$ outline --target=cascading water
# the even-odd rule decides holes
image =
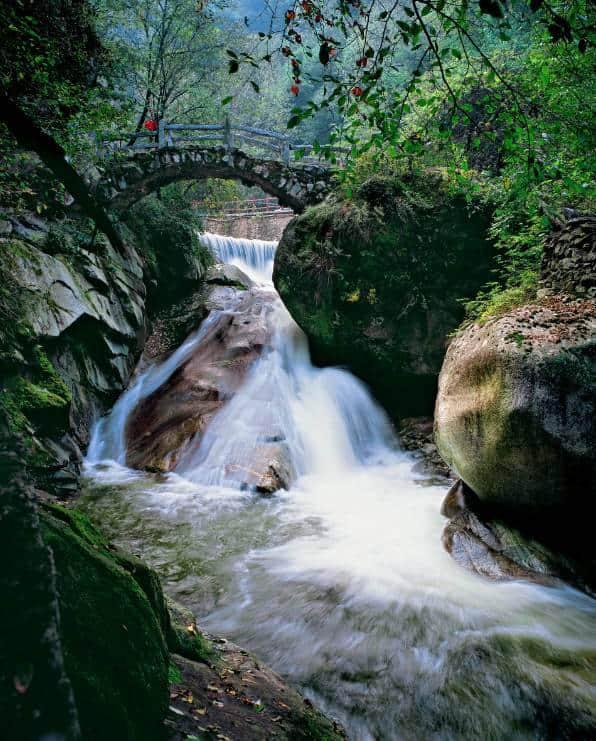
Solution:
[[[118,543],[140,553],[158,569],[167,591],[194,610],[204,627],[252,649],[344,723],[353,739],[548,738],[588,738],[596,736],[596,602],[569,587],[549,588],[525,582],[490,583],[459,568],[441,548],[440,537],[444,521],[438,512],[446,487],[427,484],[409,456],[399,450],[387,418],[362,385],[346,371],[312,367],[305,338],[277,296],[272,296],[266,314],[272,337],[240,390],[213,418],[203,436],[185,452],[175,471],[159,481],[125,468],[125,420],[138,401],[159,387],[202,341],[214,314],[164,364],[147,369],[96,427],[88,458],[91,477],[85,505]],[[248,466],[262,436],[283,440],[290,450],[296,481],[290,490],[267,499],[237,488],[225,474],[227,462]],[[271,272],[275,244],[202,235],[219,260],[235,264],[258,282],[255,291],[272,293]],[[223,311],[237,311],[235,298]]]

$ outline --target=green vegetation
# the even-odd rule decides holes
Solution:
[[[197,237],[202,225],[200,218],[192,208],[185,184],[175,183],[144,199],[135,205],[126,216],[126,225],[130,229],[146,260],[152,307],[158,309],[181,298],[198,283],[212,259],[210,253],[203,248]]]
[[[458,326],[464,315],[461,298],[472,298],[477,288],[488,278],[492,250],[485,236],[491,213],[484,201],[457,187],[440,169],[368,178],[352,194],[315,206],[296,218],[285,231],[277,254],[274,275],[275,285],[294,318],[309,336],[310,348],[316,361],[325,364],[345,364],[371,385],[380,401],[397,417],[430,412],[434,401],[436,379],[444,354],[444,337]],[[396,396],[396,386],[408,391]]]

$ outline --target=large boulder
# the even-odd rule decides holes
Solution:
[[[378,178],[365,182],[351,200],[323,203],[296,217],[285,230],[275,258],[274,283],[288,309],[307,335],[315,363],[344,365],[369,384],[380,401],[395,415],[429,414],[432,410],[436,389],[436,381],[445,350],[445,339],[463,319],[462,299],[471,297],[488,278],[492,251],[486,236],[488,210],[468,204],[462,197],[453,195],[441,175],[433,172],[417,179],[397,181]]]
[[[234,398],[264,348],[270,345],[273,326],[270,316],[277,308],[277,299],[273,291],[252,287],[251,281],[236,268],[228,265],[209,271],[207,278],[209,285],[202,293],[203,297],[190,302],[200,319],[209,311],[191,350],[169,377],[149,395],[142,399],[131,413],[126,426],[127,464],[132,467],[163,472],[172,470],[182,463],[192,468],[193,452],[197,451],[215,415]],[[242,408],[242,426],[251,432],[247,447],[236,446],[226,450],[223,475],[227,484],[269,493],[286,487],[294,476],[288,444],[277,434],[270,434],[275,425],[268,417],[268,402],[263,398],[253,409]],[[237,414],[231,408],[225,435],[230,436]],[[173,319],[170,315],[168,323],[159,326],[160,333],[172,328]],[[180,316],[181,326],[186,326],[187,306]],[[148,344],[150,351],[155,344],[151,335]]]
[[[56,581],[60,619],[60,635],[64,652],[64,665],[74,693],[83,739],[119,738],[142,741],[160,738],[162,721],[168,705],[168,673],[169,655],[161,623],[163,616],[156,612],[148,596],[129,570],[136,568],[148,575],[153,573],[145,566],[114,550],[82,515],[56,507],[42,512],[42,533],[45,543],[51,548],[56,569]]]
[[[596,305],[593,301],[555,295],[489,320],[482,326],[471,324],[460,331],[450,344],[440,376],[435,415],[435,437],[440,453],[492,513],[543,537],[578,548],[587,543],[579,533],[589,529],[592,520],[588,517],[596,492]]]

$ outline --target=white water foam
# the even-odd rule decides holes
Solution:
[[[278,298],[268,316],[273,328],[271,344],[255,363],[244,386],[212,420],[205,435],[174,472],[160,482],[134,475],[127,480],[126,470],[114,465],[94,472],[96,480],[129,486],[118,505],[96,502],[97,511],[117,505],[122,542],[144,543],[149,560],[160,566],[167,589],[201,615],[204,626],[246,645],[309,692],[322,706],[339,715],[355,739],[532,738],[555,733],[558,713],[574,720],[579,737],[595,725],[596,601],[568,587],[548,588],[526,582],[491,583],[455,565],[439,542],[445,521],[438,512],[445,487],[422,485],[411,457],[399,449],[386,416],[359,381],[341,369],[312,367],[304,336]],[[298,478],[291,490],[266,501],[231,488],[223,471],[229,458],[249,461],[260,435],[283,436],[290,448]],[[123,432],[126,416],[138,400],[159,386],[200,342],[204,325],[162,366],[148,369],[95,430],[93,459],[124,461]],[[220,258],[251,269],[262,285],[257,290],[272,291],[269,248],[210,234],[201,238]],[[205,593],[206,571],[214,589]],[[159,534],[154,545],[148,541],[147,532]],[[200,562],[197,574],[186,563]]]

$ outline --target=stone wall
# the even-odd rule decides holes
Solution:
[[[209,216],[204,219],[205,230],[212,233],[225,235],[237,238],[254,239],[269,241],[279,241],[287,225],[295,215],[289,211],[280,211],[268,213],[245,215],[233,215]]]
[[[582,215],[569,209],[564,213],[567,218],[562,224],[556,225],[551,236],[545,243],[541,271],[541,295],[548,295],[554,293],[565,293],[587,298],[596,298],[596,215]]]

